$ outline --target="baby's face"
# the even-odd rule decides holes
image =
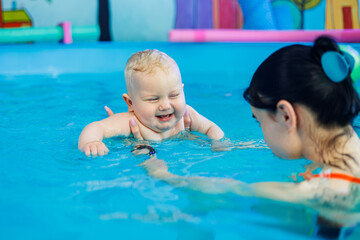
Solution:
[[[131,98],[133,105],[133,109],[135,114],[142,124],[156,132],[161,133],[173,128],[184,115],[186,107],[185,99],[180,74],[178,71],[173,71],[165,72],[160,69],[156,69],[151,74],[147,73],[139,72],[134,73]]]

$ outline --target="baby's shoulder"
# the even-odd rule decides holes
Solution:
[[[130,112],[124,112],[120,113],[117,113],[107,118],[102,120],[102,124],[107,126],[110,128],[121,128],[123,132],[124,131],[128,132],[130,119],[134,117],[134,114]]]
[[[190,112],[190,113],[195,111],[196,113],[196,110],[192,107],[190,105],[186,105],[186,110]]]
[[[109,117],[112,118],[119,118],[129,120],[135,116],[133,112],[120,112],[122,113],[117,113]]]
[[[131,133],[130,127],[129,122],[130,124],[130,120],[133,116],[133,114],[125,112],[121,112],[123,113],[118,113],[110,116],[100,121],[99,123],[102,127],[104,131],[104,136],[106,137],[125,136],[129,136]]]

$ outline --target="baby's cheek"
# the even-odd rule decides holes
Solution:
[[[178,120],[182,118],[184,114],[183,115],[181,111],[177,111],[175,114],[176,119]]]
[[[186,110],[186,106],[184,106],[181,108],[181,112],[180,110],[178,115],[180,115],[177,117],[182,118],[184,115]]]
[[[181,99],[177,100],[179,101],[176,101],[175,105],[176,111],[176,115],[180,115],[183,116],[184,112],[185,114],[186,106],[185,101]]]

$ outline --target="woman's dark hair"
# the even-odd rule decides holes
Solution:
[[[253,76],[250,85],[245,91],[243,95],[246,100],[253,106],[257,108],[266,109],[275,112],[277,103],[283,99],[288,101],[293,104],[297,103],[305,105],[316,115],[318,122],[322,125],[327,127],[338,126],[345,126],[350,123],[351,124],[359,112],[360,108],[360,102],[358,94],[353,86],[350,74],[343,81],[336,83],[329,79],[323,71],[321,63],[321,56],[328,51],[335,51],[341,53],[338,45],[333,39],[324,36],[319,38],[315,41],[314,46],[293,45],[282,48],[270,55],[258,68]]]

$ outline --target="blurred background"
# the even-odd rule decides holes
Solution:
[[[230,29],[283,30],[302,29],[309,30],[340,29],[359,29],[359,0],[1,0],[2,15],[0,24],[1,28],[28,27],[51,27],[65,21],[71,22],[72,26],[99,26],[101,31],[99,41],[168,41],[168,34],[171,29]]]

